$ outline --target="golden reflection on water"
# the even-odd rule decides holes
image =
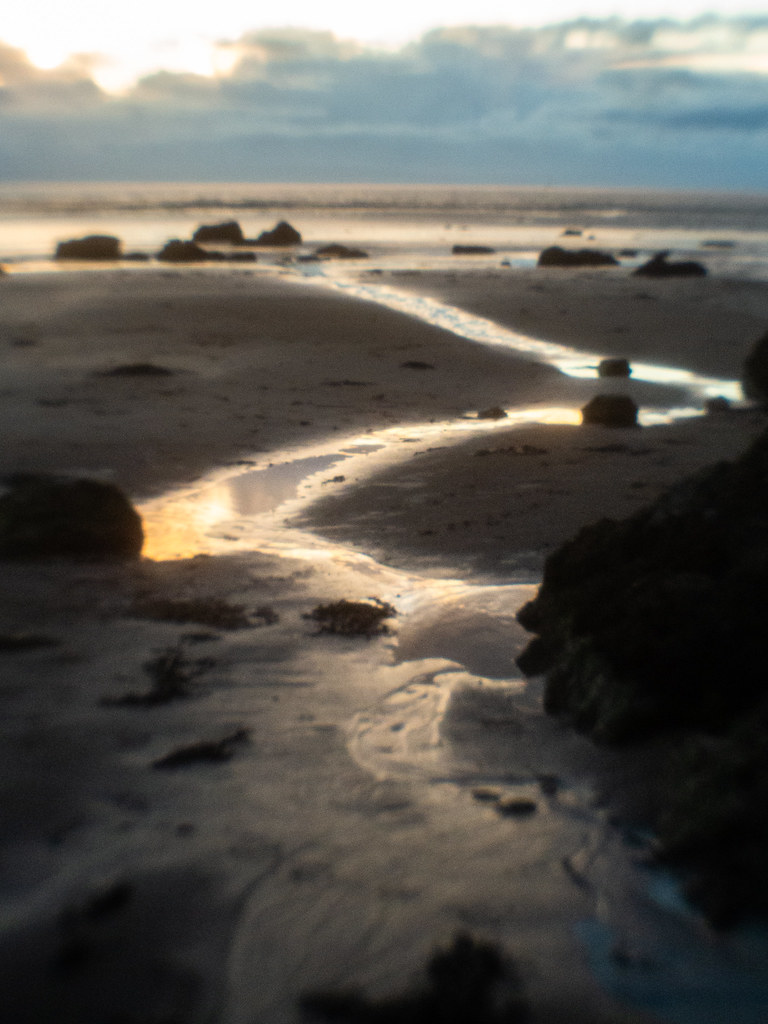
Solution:
[[[423,424],[394,428],[340,443],[331,453],[318,454],[317,446],[304,452],[286,453],[264,468],[218,470],[190,487],[172,492],[139,505],[145,532],[143,557],[160,562],[247,550],[262,550],[268,533],[268,546],[289,555],[306,549],[306,536],[294,536],[282,525],[276,526],[271,516],[279,512],[279,519],[299,501],[305,503],[322,493],[323,482],[330,468],[343,461],[353,469],[356,478],[402,458],[401,446],[463,440],[471,433],[488,433],[526,423],[577,425],[581,422],[580,410],[570,407],[508,409],[506,418],[493,421],[470,417],[449,423]],[[312,557],[318,557],[321,551],[312,549]],[[339,550],[332,557],[343,557]]]

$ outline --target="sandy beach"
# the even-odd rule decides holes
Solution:
[[[294,547],[130,564],[5,562],[0,600],[0,684],[5,712],[2,721],[3,1004],[14,1024],[291,1024],[303,992],[359,988],[377,998],[412,988],[434,948],[462,929],[496,942],[516,964],[535,1022],[635,1023],[657,1019],[611,997],[589,965],[584,921],[610,932],[615,966],[630,982],[652,966],[671,985],[692,974],[683,954],[676,973],[666,964],[686,928],[704,943],[696,969],[717,963],[722,947],[697,918],[671,920],[639,890],[645,850],[628,846],[615,825],[620,783],[637,765],[629,758],[600,750],[543,716],[536,683],[522,684],[513,661],[527,640],[513,614],[531,593],[547,553],[590,521],[629,515],[691,471],[740,453],[766,424],[755,409],[733,410],[631,431],[562,424],[488,425],[488,433],[413,436],[379,469],[346,474],[309,507],[291,511],[289,524],[327,539],[339,549]],[[25,471],[93,475],[116,483],[139,505],[223,467],[290,460],[318,445],[368,436],[390,427],[473,421],[488,407],[578,407],[612,382],[577,380],[503,349],[480,346],[415,319],[281,272],[135,269],[5,275],[1,280],[0,477]],[[715,278],[640,282],[623,272],[508,270],[379,275],[380,284],[430,296],[528,334],[586,351],[679,367],[734,381],[768,319],[768,284]],[[374,639],[316,637],[305,615],[320,602],[375,595],[399,608],[390,633]],[[428,577],[441,602],[403,600],[405,575]],[[206,741],[222,753],[168,769],[162,759]],[[670,391],[632,380],[616,383],[644,404],[664,403]],[[170,670],[179,676],[174,700],[143,699]],[[243,628],[225,628],[223,607],[245,610]]]

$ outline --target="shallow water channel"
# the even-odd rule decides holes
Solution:
[[[334,839],[314,857],[309,897],[292,897],[288,886],[258,893],[244,908],[232,958],[227,1021],[266,1020],[290,1020],[280,996],[286,947],[305,950],[293,971],[299,976],[323,955],[348,966],[358,984],[395,988],[410,948],[403,935],[452,919],[463,927],[487,929],[538,964],[538,997],[547,992],[546,958],[579,957],[585,973],[615,997],[678,1024],[764,1024],[768,1002],[765,935],[714,936],[681,898],[673,878],[644,864],[648,838],[612,826],[588,779],[595,764],[588,744],[545,718],[537,684],[520,678],[513,659],[527,641],[514,616],[536,587],[532,579],[477,581],[402,572],[377,563],[367,555],[285,524],[329,487],[345,486],[401,459],[412,443],[440,445],[525,422],[579,422],[575,408],[507,409],[507,419],[491,422],[474,419],[391,428],[259,457],[218,471],[140,507],[147,533],[146,557],[161,560],[252,552],[314,571],[325,565],[346,596],[374,595],[398,607],[394,636],[355,655],[319,658],[314,647],[291,654],[318,690],[333,693],[352,671],[370,678],[337,704],[347,719],[336,723],[346,737],[343,755],[375,781],[381,804],[350,831],[347,805],[322,826]],[[323,283],[423,318],[479,343],[507,345],[577,376],[595,376],[598,356],[527,338],[430,300],[340,280]],[[668,368],[633,365],[633,377],[683,388],[676,409],[644,409],[642,422],[653,423],[697,413],[707,395],[740,398],[738,385]],[[375,907],[356,898],[354,880],[382,872]],[[504,799],[536,807],[530,818],[500,813]],[[247,976],[254,961],[264,965],[258,979]]]

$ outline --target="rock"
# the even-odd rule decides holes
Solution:
[[[583,233],[582,229],[571,228],[567,228],[562,231],[562,236],[569,236],[580,237]]]
[[[300,233],[285,221],[280,221],[272,230],[263,232],[259,235],[254,244],[261,246],[291,246],[301,244],[302,240]]]
[[[478,419],[497,420],[508,417],[506,412],[501,406],[494,406],[478,412]]]
[[[54,259],[95,260],[119,260],[121,256],[121,243],[119,239],[113,236],[101,235],[91,235],[85,237],[62,242],[57,245]]]
[[[454,245],[452,249],[452,254],[457,255],[472,255],[493,254],[496,250],[488,246],[476,245]]]
[[[731,409],[731,404],[729,400],[722,396],[715,396],[707,399],[704,404],[705,411],[709,414],[720,414],[729,412]]]
[[[214,225],[204,225],[197,228],[193,235],[193,241],[199,243],[222,243],[234,245],[241,245],[245,241],[241,226],[235,221],[229,221]]]
[[[689,277],[693,276],[700,277],[707,275],[707,270],[703,265],[695,261],[668,261],[669,251],[661,251],[644,264],[633,271],[633,276],[660,277],[682,276]]]
[[[319,248],[315,251],[314,256],[319,259],[344,259],[367,258],[368,253],[360,249],[345,246],[345,245],[335,243]]]
[[[112,484],[88,479],[70,479],[47,476],[26,475],[12,478],[10,490],[0,497],[0,556],[8,558],[39,558],[61,556],[88,558],[134,558],[139,556],[143,543],[143,531],[141,519],[121,490]]]
[[[610,254],[597,250],[590,249],[568,250],[558,246],[551,246],[540,253],[537,266],[579,267],[584,266],[619,266],[618,261]]]
[[[759,338],[750,351],[744,363],[742,375],[742,383],[744,391],[746,397],[763,405],[768,405],[768,331]]]
[[[768,661],[768,632],[765,628],[764,598],[768,585],[768,431],[737,461],[716,465],[678,484],[648,507],[623,521],[604,520],[583,530],[548,558],[538,596],[518,613],[519,622],[539,635],[518,660],[525,673],[545,673],[545,707],[601,743],[624,743],[653,737],[657,744],[664,740],[672,760],[650,802],[659,808],[655,822],[663,854],[687,866],[692,883],[689,894],[719,925],[733,922],[742,912],[768,914],[768,882],[764,868],[768,850],[768,821],[756,811],[768,798],[768,692],[765,685],[765,666]]]
[[[209,252],[202,248],[192,241],[183,241],[176,238],[168,241],[162,250],[158,253],[156,258],[163,262],[186,263],[195,263],[220,260],[222,255]]]
[[[638,408],[636,404],[629,396],[621,395],[596,395],[581,410],[583,425],[590,425],[594,424],[618,428],[637,427],[637,418]]]
[[[631,374],[631,367],[629,361],[624,358],[607,358],[600,361],[598,368],[598,377],[621,377],[628,378]]]

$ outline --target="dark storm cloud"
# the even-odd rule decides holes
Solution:
[[[682,25],[671,21],[580,20],[538,29],[457,27],[434,31],[396,53],[374,51],[321,32],[257,32],[219,46],[232,65],[229,73],[214,79],[166,72],[145,77],[123,98],[106,97],[89,77],[86,60],[46,73],[33,68],[20,51],[0,46],[0,171],[5,177],[222,178],[313,180],[422,180],[709,185],[764,187],[768,116],[768,73],[757,73],[756,58],[768,59],[768,18],[723,19],[712,16]]]

